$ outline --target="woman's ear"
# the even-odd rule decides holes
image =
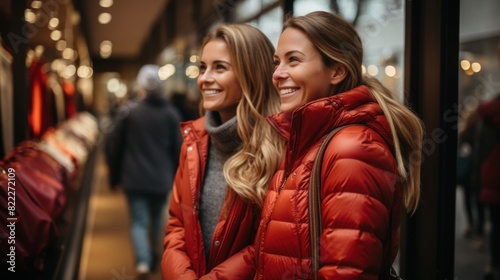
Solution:
[[[336,85],[342,82],[345,78],[347,74],[347,70],[345,66],[339,63],[335,63],[331,68],[331,78],[330,82],[332,85]]]

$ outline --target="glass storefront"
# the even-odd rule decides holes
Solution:
[[[459,80],[458,91],[458,103],[455,109],[458,113],[457,183],[456,198],[455,241],[455,279],[481,279],[492,268],[489,266],[491,255],[490,239],[492,226],[488,206],[479,199],[482,187],[478,180],[467,178],[467,173],[474,179],[477,173],[473,170],[478,166],[472,163],[468,170],[465,165],[469,160],[476,161],[478,157],[473,156],[480,154],[479,148],[484,146],[484,138],[480,136],[481,122],[476,115],[479,104],[491,100],[500,94],[500,18],[497,14],[500,10],[500,2],[495,0],[483,0],[475,1],[461,0],[460,5],[460,40],[458,76]],[[470,134],[475,134],[474,140],[470,141]]]

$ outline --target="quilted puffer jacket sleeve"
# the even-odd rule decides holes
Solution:
[[[182,166],[182,160],[181,164],[178,168],[174,182],[169,209],[169,218],[166,229],[166,234],[164,240],[164,251],[161,263],[162,275],[162,279],[198,279],[197,275],[192,267],[190,258],[187,254],[186,234],[184,224],[185,222],[182,213],[182,197],[181,183],[185,180],[184,176],[188,176]],[[180,159],[186,158],[186,147],[184,143],[182,146]]]
[[[321,238],[319,279],[377,279],[383,268],[387,263],[385,256],[383,240],[387,240],[387,236],[392,232],[389,228],[390,209],[393,201],[397,184],[396,177],[397,171],[394,158],[390,150],[380,136],[369,128],[357,126],[343,129],[332,139],[325,153],[322,169],[322,222],[323,230]]]

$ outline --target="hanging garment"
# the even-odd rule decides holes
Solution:
[[[17,273],[40,271],[44,270],[44,258],[46,249],[59,237],[59,232],[56,225],[51,217],[42,207],[39,201],[24,187],[17,174],[18,166],[0,161],[0,218],[7,223],[7,226],[0,227],[0,252],[11,252],[10,247],[9,238],[12,234],[9,225],[15,227],[15,268]],[[15,212],[8,211],[9,203],[9,197],[15,197]],[[0,261],[5,264],[10,260],[8,253],[2,253],[0,256]]]
[[[63,122],[66,118],[65,113],[65,97],[63,89],[59,81],[58,77],[56,73],[51,73],[48,77],[47,83],[50,90],[53,96],[54,101],[55,117],[55,124]]]
[[[1,132],[0,130],[2,144],[0,147],[2,157],[11,150],[14,145],[14,131],[13,94],[13,85],[11,63],[12,65],[12,56],[0,45],[0,104]]]
[[[75,93],[75,87],[73,83],[74,82],[68,81],[67,80],[63,82],[63,89],[65,97],[65,99],[66,115],[68,119],[74,116],[76,112]]]
[[[32,135],[35,138],[39,138],[49,127],[53,126],[54,123],[52,119],[53,107],[53,99],[51,94],[48,90],[47,83],[47,75],[43,70],[43,63],[40,61],[33,61],[30,67],[29,74],[30,81],[31,99],[29,114],[29,123]]]

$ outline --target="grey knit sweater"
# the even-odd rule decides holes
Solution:
[[[207,261],[209,260],[210,249],[215,228],[218,222],[228,186],[223,175],[223,166],[226,160],[236,152],[241,146],[242,142],[237,133],[237,127],[236,116],[226,122],[221,124],[217,113],[208,111],[206,113],[206,129],[210,137],[210,144],[208,160],[204,180],[202,187],[200,200],[200,222],[203,236],[205,252]]]

